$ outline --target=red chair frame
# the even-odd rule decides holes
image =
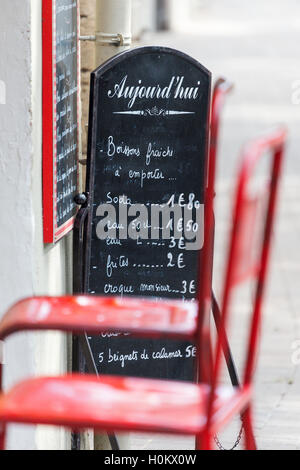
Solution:
[[[40,298],[26,299],[16,304],[8,313],[1,322],[1,334],[3,338],[17,331],[32,330],[55,330],[70,331],[76,334],[88,331],[90,334],[114,330],[123,331],[129,330],[138,335],[156,337],[169,337],[193,340],[197,335],[197,303],[184,305],[183,303],[166,301],[159,304],[148,299],[142,302],[131,299],[105,298],[88,297],[78,296],[79,297],[51,298]],[[226,94],[231,90],[232,86],[225,79],[219,79],[215,85],[213,94],[211,124],[211,137],[209,161],[213,161],[216,157],[220,115]],[[207,199],[214,194],[214,177],[208,177]],[[211,271],[213,248],[213,240],[210,244],[206,244],[210,253],[208,257]],[[90,356],[87,342],[82,339],[82,343],[88,356]],[[2,388],[2,367],[0,363],[0,391]],[[89,357],[91,371],[95,369],[92,363],[93,359]],[[208,175],[211,175],[211,166],[208,170]]]
[[[279,129],[267,137],[263,137],[255,141],[244,150],[241,169],[239,174],[234,209],[232,233],[229,248],[221,308],[222,318],[218,338],[211,387],[211,391],[208,408],[207,427],[204,446],[209,448],[211,439],[211,426],[215,396],[215,392],[219,377],[223,342],[226,335],[226,328],[233,291],[238,285],[251,279],[255,279],[255,292],[253,306],[252,317],[242,389],[246,391],[252,387],[255,360],[257,353],[258,334],[260,329],[264,294],[270,254],[271,238],[278,192],[278,185],[282,167],[282,163],[285,147],[286,133],[285,129]],[[271,152],[270,180],[266,189],[268,200],[260,248],[256,257],[244,272],[242,276],[236,276],[237,266],[241,260],[239,248],[243,243],[243,238],[245,234],[245,222],[249,216],[253,215],[253,211],[249,212],[249,206],[265,195],[262,191],[255,197],[249,194],[250,183],[258,163],[266,152]],[[247,449],[256,449],[252,421],[252,406],[250,402],[243,416]],[[255,224],[250,225],[253,221],[252,217],[248,222],[247,228],[254,230]],[[204,295],[208,295],[206,291]]]
[[[197,449],[211,449],[213,435],[219,430],[236,414],[244,410],[244,417],[247,449],[256,449],[253,435],[251,409],[252,405],[252,383],[254,360],[257,350],[257,341],[261,318],[261,310],[269,256],[271,235],[285,138],[285,131],[279,131],[266,138],[258,140],[246,150],[239,179],[234,214],[233,226],[223,293],[221,331],[217,341],[217,347],[211,383],[192,384],[153,380],[111,377],[72,376],[68,377],[31,379],[21,383],[0,398],[0,418],[3,423],[11,422],[38,423],[67,426],[80,429],[91,426],[97,429],[125,431],[132,430],[166,433],[197,434]],[[217,388],[223,342],[232,292],[237,284],[234,275],[237,263],[237,249],[240,237],[243,233],[239,222],[249,201],[248,186],[256,164],[266,150],[273,150],[273,160],[267,213],[263,239],[256,269],[249,271],[249,277],[256,277],[256,290],[243,385],[240,389],[230,391]],[[45,326],[51,324],[52,310],[30,308],[33,302],[55,303],[55,299],[32,299],[27,301],[27,326],[21,313],[23,327],[35,327],[36,322],[29,318],[38,315],[37,320]],[[20,303],[9,311],[0,327],[0,338],[4,339],[8,332],[14,331],[12,317],[18,318],[18,310],[25,308]],[[94,321],[89,325],[90,315],[84,324],[71,320],[74,331],[89,330],[95,331]],[[206,294],[206,303],[200,306],[200,320],[205,314],[205,305],[210,302],[209,290]],[[105,300],[94,297],[94,302],[99,300],[100,318]],[[90,302],[91,298],[81,296],[76,299],[82,301]],[[61,314],[67,318],[70,311],[61,309]],[[165,314],[169,322],[170,312],[167,307]],[[207,282],[201,282],[202,290],[207,286]],[[140,306],[145,305],[146,301],[142,301]],[[198,349],[200,355],[202,343]]]
[[[252,426],[252,380],[268,261],[277,192],[285,139],[285,130],[278,130],[268,137],[259,139],[246,149],[243,155],[243,165],[239,175],[232,230],[222,301],[222,315],[217,343],[215,360],[209,365],[207,374],[199,374],[200,385],[154,380],[111,377],[73,376],[31,379],[23,382],[7,393],[0,396],[0,421],[4,424],[0,433],[0,447],[4,448],[5,424],[11,422],[62,425],[75,429],[90,428],[121,431],[136,430],[140,431],[197,435],[197,449],[208,449],[212,448],[212,438],[234,415],[243,411],[246,436],[246,448],[252,449],[256,448]],[[198,302],[188,304],[166,301],[159,304],[148,299],[125,299],[82,296],[62,298],[36,298],[23,300],[11,308],[0,323],[0,340],[4,340],[8,335],[21,330],[56,329],[78,333],[88,332],[92,334],[101,331],[132,331],[135,335],[144,336],[197,338],[199,365],[199,373],[205,368],[202,362],[211,360],[210,339],[207,321],[211,306],[211,265],[213,230],[213,204],[216,146],[211,151],[208,185],[205,208],[205,247],[203,251],[202,266],[198,294]],[[217,388],[232,290],[237,284],[234,276],[238,262],[237,251],[242,234],[240,221],[249,202],[248,185],[257,162],[266,150],[271,150],[273,159],[268,206],[261,252],[254,269],[249,270],[247,277],[256,278],[256,292],[243,385],[239,389],[227,390]]]

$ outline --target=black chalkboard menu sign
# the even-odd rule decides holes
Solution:
[[[78,154],[79,120],[79,94],[78,90],[79,76],[79,3],[75,0],[43,0],[43,197],[44,219],[44,242],[51,243],[57,241],[72,229],[76,212],[74,197],[78,191]]]
[[[142,47],[123,53],[104,64],[92,74],[90,108],[87,193],[89,193],[89,211],[85,245],[85,292],[91,294],[180,299],[186,303],[196,298],[198,253],[203,243],[203,207],[206,182],[211,75],[201,64],[179,51],[162,47]],[[134,339],[130,334],[119,334],[115,332],[89,338],[96,364],[100,373],[186,380],[193,380],[195,349],[192,344],[169,340]]]

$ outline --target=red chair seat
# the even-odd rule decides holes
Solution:
[[[185,302],[170,300],[157,301],[150,299],[123,297],[72,296],[63,298],[47,297],[39,297],[23,300],[14,305],[1,320],[0,339],[16,331],[25,330],[39,330],[46,329],[81,332],[85,330],[91,334],[108,331],[130,332],[147,336],[165,336],[191,338],[196,332],[197,302]]]
[[[189,383],[142,379],[114,377],[108,376],[99,378],[91,376],[74,375],[54,378],[38,378],[25,381],[17,385],[8,393],[0,396],[0,422],[19,422],[33,424],[63,425],[75,429],[94,428],[108,431],[112,430],[125,431],[134,429],[138,431],[186,434],[195,435],[204,429],[207,414],[206,407],[209,394],[209,387]],[[226,424],[227,420],[250,399],[250,391],[233,390],[231,387],[219,389],[214,412],[218,428]]]

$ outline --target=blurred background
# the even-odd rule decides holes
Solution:
[[[233,82],[234,90],[227,100],[223,117],[219,150],[216,207],[216,250],[215,285],[218,292],[218,280],[230,219],[229,212],[234,180],[242,146],[248,141],[281,123],[287,126],[289,135],[286,161],[282,185],[267,299],[264,311],[264,326],[260,359],[257,377],[257,396],[255,414],[256,432],[260,449],[300,449],[300,378],[299,373],[300,351],[300,292],[299,288],[300,258],[300,157],[299,153],[300,133],[300,2],[296,0],[180,0],[134,0],[133,27],[135,45],[163,45],[179,49],[196,58],[212,72],[214,81],[221,76]],[[185,449],[194,448],[192,439],[158,438],[154,436],[134,436],[131,441],[134,449]],[[240,310],[236,312],[230,336],[235,358],[239,362],[241,350],[245,347],[244,340],[247,324],[241,302]],[[82,62],[84,77],[84,88],[88,90],[89,73],[93,65],[93,44],[84,44],[82,50]],[[91,28],[92,17],[87,13],[93,2],[81,0],[83,35]],[[239,428],[238,422],[220,438],[228,449],[234,444]],[[86,122],[88,98],[83,94],[84,126]]]
[[[132,47],[147,45],[168,46],[182,51],[195,58],[212,72],[213,80],[224,77],[234,84],[234,91],[227,97],[221,125],[215,205],[216,215],[214,290],[220,299],[220,283],[231,219],[231,207],[234,185],[242,148],[248,141],[267,132],[279,124],[284,124],[288,130],[288,141],[274,241],[274,246],[264,313],[264,324],[256,381],[255,432],[260,449],[300,449],[300,288],[299,284],[300,258],[300,162],[299,155],[300,133],[300,0],[80,0],[81,36],[95,35],[95,31],[111,34],[121,33],[130,38],[130,6],[132,2]],[[0,279],[1,317],[8,307],[21,298],[34,295],[61,295],[72,292],[72,232],[55,244],[44,243],[43,234],[42,174],[43,148],[43,81],[42,0],[0,0],[0,183],[2,205],[0,239],[2,245]],[[70,366],[70,343],[66,335],[51,332],[18,335],[5,343],[7,386],[31,375],[53,375],[66,372]],[[55,429],[16,427],[11,434],[7,448],[30,449],[65,449],[70,447],[71,438],[67,432]],[[84,187],[90,76],[95,67],[95,41],[81,41],[82,141],[81,182]],[[231,347],[240,373],[248,328],[248,304],[243,293],[235,308],[229,333]],[[132,449],[194,449],[193,439],[143,435],[131,435]],[[219,437],[224,447],[230,449],[234,444],[241,427],[238,420]],[[126,44],[97,47],[111,56],[126,48]],[[130,447],[125,436],[124,448]],[[229,382],[224,372],[224,381]],[[105,448],[101,443],[97,448]]]

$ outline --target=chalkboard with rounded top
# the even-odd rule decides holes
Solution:
[[[88,158],[87,174],[88,216],[85,228],[84,267],[84,292],[94,295],[152,297],[157,299],[172,298],[190,302],[196,297],[198,262],[198,253],[203,243],[203,208],[206,183],[211,77],[210,72],[194,59],[178,51],[163,47],[143,47],[120,54],[100,67],[92,74],[91,85]],[[99,373],[186,380],[193,380],[195,349],[192,344],[168,340],[135,339],[129,334],[110,333],[90,338],[90,344]]]

